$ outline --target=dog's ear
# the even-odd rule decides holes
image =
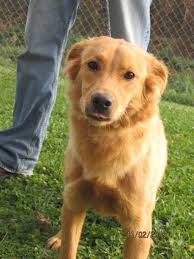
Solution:
[[[84,40],[78,43],[74,44],[68,53],[66,61],[65,71],[65,75],[66,75],[68,79],[73,80],[75,80],[80,69],[81,65],[81,56],[83,51],[87,45],[87,44],[89,40]]]
[[[168,70],[167,68],[162,61],[157,60],[153,55],[149,54],[148,55],[148,73],[147,77],[145,81],[144,90],[144,96],[146,100],[151,101],[158,102],[164,91],[166,87],[168,79]]]

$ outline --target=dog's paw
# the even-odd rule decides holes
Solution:
[[[59,231],[59,232],[48,240],[48,248],[53,250],[55,251],[59,251],[61,244],[61,231]]]
[[[155,244],[152,238],[151,239],[150,244],[151,242],[151,247],[154,248]]]

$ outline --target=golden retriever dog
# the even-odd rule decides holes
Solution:
[[[151,244],[152,214],[156,201],[156,193],[164,174],[167,161],[167,143],[162,122],[160,118],[158,103],[167,83],[168,73],[166,66],[152,55],[135,46],[121,39],[114,39],[110,37],[100,37],[82,41],[74,45],[68,54],[66,68],[66,75],[70,81],[69,89],[70,109],[69,115],[70,125],[69,142],[66,153],[64,179],[64,202],[62,212],[62,226],[60,231],[48,241],[48,246],[55,250],[59,250],[59,259],[75,259],[82,228],[88,207],[93,208],[104,215],[114,217],[121,225],[126,236],[123,253],[125,259],[143,259],[148,257]]]

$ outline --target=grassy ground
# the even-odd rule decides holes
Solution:
[[[63,186],[62,179],[64,150],[68,139],[67,102],[64,96],[64,90],[66,83],[61,79],[58,94],[56,105],[53,112],[48,131],[43,147],[39,161],[35,169],[33,177],[27,178],[18,178],[0,181],[0,259],[46,259],[57,258],[55,253],[49,251],[46,247],[46,242],[49,237],[56,232],[59,227],[59,217],[62,204],[62,194]],[[192,258],[191,246],[192,198],[192,167],[191,162],[192,158],[193,140],[192,135],[193,127],[194,109],[190,106],[185,106],[171,102],[163,101],[161,104],[161,113],[165,125],[169,146],[169,156],[168,167],[165,180],[158,196],[158,200],[153,220],[155,234],[154,239],[156,246],[152,250],[150,258],[155,259],[185,259]],[[98,217],[91,209],[88,213],[79,247],[78,258],[87,259],[121,258],[121,248],[123,243],[123,239],[120,227],[114,220]],[[6,60],[0,60],[0,82],[1,86],[0,97],[0,128],[8,128],[11,124],[11,115],[13,106],[15,82],[15,71]],[[38,211],[43,214],[50,224],[42,224],[37,218]]]
[[[172,51],[171,48],[166,48],[157,53],[157,55],[160,59],[164,60],[166,65],[168,66],[170,73],[169,82],[169,86],[166,90],[163,98],[166,100],[171,101],[182,104],[190,105],[194,106],[194,77],[193,73],[194,69],[194,61],[193,59],[189,59],[185,57],[176,56]]]

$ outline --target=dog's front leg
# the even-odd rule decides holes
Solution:
[[[145,213],[141,215],[138,215],[138,220],[133,220],[133,218],[131,223],[130,221],[130,227],[127,232],[127,236],[124,247],[124,259],[147,259],[149,252],[151,244],[151,232],[152,226],[151,222],[152,220],[151,215],[147,216],[149,215]]]
[[[76,259],[76,257],[77,249],[81,233],[82,227],[84,222],[86,211],[76,212],[69,210],[64,204],[63,208],[62,225],[62,240],[61,245],[59,258],[62,259]]]
[[[87,201],[85,200],[84,191],[86,187],[87,189],[87,184],[81,179],[79,179],[69,184],[65,187],[64,194],[64,202],[62,214],[62,231],[61,235],[62,239],[59,258],[62,259],[75,259],[76,257],[77,249],[81,233],[82,228],[84,221],[86,213],[87,205]]]

